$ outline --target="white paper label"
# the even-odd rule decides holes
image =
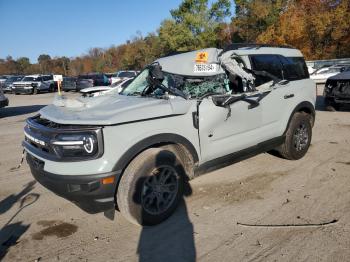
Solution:
[[[217,64],[201,64],[199,63],[194,65],[194,73],[212,73],[217,71]]]
[[[53,80],[56,81],[63,81],[63,76],[61,75],[53,75]]]

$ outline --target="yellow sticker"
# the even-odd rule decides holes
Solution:
[[[208,52],[200,52],[196,53],[196,60],[194,60],[198,63],[207,63],[208,59]]]

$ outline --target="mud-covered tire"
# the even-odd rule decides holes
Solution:
[[[304,112],[296,112],[293,116],[289,124],[286,134],[284,143],[280,146],[277,150],[281,155],[284,158],[291,160],[297,160],[302,158],[307,152],[311,142],[312,136],[312,116]]]
[[[184,187],[184,171],[180,159],[171,151],[160,148],[150,148],[141,153],[133,159],[124,172],[119,184],[116,197],[118,207],[123,216],[131,222],[138,225],[155,225],[160,223],[169,217],[175,210],[182,196]],[[166,177],[166,175],[161,175],[166,172],[163,170],[169,170],[166,174],[170,174],[168,179],[161,183],[161,177]],[[164,198],[163,204],[159,204],[159,212],[157,211],[158,205],[158,199]],[[172,183],[175,186],[171,187]],[[159,192],[163,192],[161,195]]]

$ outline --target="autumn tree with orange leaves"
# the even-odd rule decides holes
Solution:
[[[307,59],[326,59],[350,57],[350,4],[349,0],[300,0],[278,1],[266,1],[259,0],[255,1],[245,1],[251,3],[249,14],[254,17],[248,18],[244,15],[233,20],[233,25],[239,28],[238,35],[245,41],[263,43],[269,43],[293,46],[301,50]],[[245,27],[241,24],[248,19],[249,25]],[[276,11],[278,11],[278,15],[276,18]]]

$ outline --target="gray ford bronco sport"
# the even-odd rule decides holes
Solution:
[[[309,148],[315,116],[315,84],[310,78],[301,52],[293,48],[262,45],[241,45],[235,44],[224,50],[211,48],[160,58],[145,68],[122,93],[112,92],[93,98],[81,97],[74,100],[61,97],[54,100],[53,104],[41,109],[38,115],[28,119],[24,129],[25,137],[23,143],[31,171],[36,180],[53,192],[71,201],[89,213],[104,212],[111,219],[116,208],[131,222],[142,225],[152,225],[162,222],[173,213],[182,196],[186,182],[200,174],[258,153],[276,149],[285,159],[296,160],[302,158]]]

